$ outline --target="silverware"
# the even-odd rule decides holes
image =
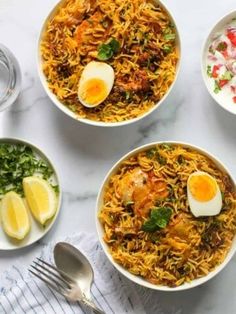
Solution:
[[[51,288],[56,291],[67,299],[71,301],[78,301],[88,307],[96,314],[106,314],[96,306],[90,298],[88,299],[76,281],[65,272],[52,265],[41,259],[37,258],[37,261],[33,261],[33,263],[30,267],[29,272],[45,283]]]

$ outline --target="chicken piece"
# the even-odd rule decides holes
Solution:
[[[147,179],[147,174],[140,169],[141,168],[137,168],[125,174],[120,182],[117,190],[120,196],[124,203],[129,203],[127,202],[133,201],[133,193],[135,189],[135,188],[142,187],[145,183]]]
[[[182,240],[186,240],[189,238],[189,234],[191,226],[190,225],[187,217],[183,214],[179,214],[175,219],[175,220],[171,222],[167,228],[168,232],[171,236],[172,237],[177,237]]]
[[[102,19],[102,14],[100,11],[96,11],[94,14],[87,19],[82,22],[76,29],[75,32],[75,36],[77,40],[78,44],[82,44],[84,41],[85,43],[88,38],[91,38],[93,30],[99,23],[99,25],[102,29],[102,24],[101,26],[100,22]]]
[[[133,202],[133,210],[135,214],[139,216],[146,217],[149,215],[152,208],[155,207],[155,203],[157,199],[164,198],[168,196],[168,190],[166,182],[157,178],[153,175],[148,175],[139,168],[137,168],[129,172],[124,175],[118,186],[117,191],[123,202],[125,205],[129,202]]]
[[[134,92],[142,91],[144,92],[149,90],[150,86],[147,74],[145,70],[137,70],[135,73],[134,78],[133,76],[132,81],[128,81],[128,82],[124,79],[117,80],[116,83],[118,87],[124,89],[125,91],[129,91]]]

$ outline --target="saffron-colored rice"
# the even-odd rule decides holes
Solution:
[[[178,51],[175,27],[166,11],[156,1],[145,0],[65,0],[48,22],[41,43],[41,51],[43,71],[46,77],[49,89],[56,95],[59,101],[76,113],[77,117],[104,122],[116,122],[133,119],[146,113],[158,103],[168,91],[175,78],[178,59]],[[104,102],[95,108],[86,108],[79,101],[77,93],[79,80],[84,67],[91,61],[96,60],[100,45],[108,42],[112,37],[120,43],[120,49],[114,57],[105,61],[113,67],[115,74],[115,80],[113,88],[110,94]]]
[[[140,276],[154,284],[174,287],[201,277],[205,276],[223,262],[232,244],[236,231],[236,196],[235,187],[228,174],[219,169],[213,161],[198,151],[178,145],[173,145],[162,144],[137,154],[124,161],[116,172],[110,178],[105,190],[103,198],[103,205],[98,216],[104,228],[104,239],[114,260],[132,273]],[[194,217],[190,210],[187,195],[187,180],[192,173],[199,170],[206,172],[215,178],[223,196],[223,205],[220,213],[216,216]],[[172,209],[172,215],[167,226],[154,232],[143,231],[142,226],[150,216],[150,211],[154,207],[168,207]]]

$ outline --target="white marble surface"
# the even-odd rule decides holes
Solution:
[[[203,42],[209,30],[220,17],[236,8],[235,0],[214,1],[162,0],[172,11],[178,24],[182,41],[182,68],[176,87],[164,105],[149,117],[138,123],[128,126],[113,129],[97,128],[81,124],[66,116],[53,105],[46,95],[41,85],[37,74],[36,63],[37,39],[42,22],[57,0],[0,0],[0,42],[9,47],[19,60],[23,76],[23,89],[20,97],[12,110],[0,114],[0,136],[11,137],[18,137],[31,141],[42,148],[54,162],[60,174],[63,192],[63,202],[60,215],[55,225],[48,235],[36,244],[17,252],[0,252],[0,273],[18,259],[27,264],[31,261],[44,244],[55,238],[70,234],[80,230],[95,232],[94,213],[96,196],[102,180],[113,163],[132,148],[152,141],[167,140],[179,140],[192,143],[207,149],[219,157],[236,177],[236,151],[235,147],[236,135],[236,117],[221,109],[210,97],[202,81],[200,67],[200,55]],[[229,314],[236,313],[236,256],[222,273],[205,285],[185,292],[168,294],[156,292],[156,297],[160,299],[160,313],[197,314]]]

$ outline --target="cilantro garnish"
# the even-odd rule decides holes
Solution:
[[[167,54],[171,53],[173,49],[171,45],[164,45],[162,49],[166,54]]]
[[[226,71],[220,78],[220,79],[225,80],[226,80],[230,81],[234,75],[229,71]]]
[[[156,148],[152,148],[146,151],[146,157],[150,159],[152,159],[155,155],[157,151],[157,149]]]
[[[212,72],[211,67],[209,64],[207,67],[207,75],[210,77],[212,77]]]
[[[175,40],[176,37],[174,33],[169,33],[164,35],[164,39],[170,41]]]
[[[216,94],[220,92],[221,90],[220,85],[219,87],[219,82],[216,80],[215,80],[214,93],[216,93]]]

